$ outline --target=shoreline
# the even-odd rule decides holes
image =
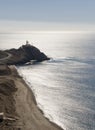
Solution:
[[[14,81],[15,85],[15,86],[17,90],[14,94],[13,92],[14,102],[16,104],[12,104],[15,105],[15,110],[14,115],[16,115],[17,119],[18,120],[12,123],[14,124],[10,124],[15,128],[17,128],[17,130],[50,130],[48,129],[53,130],[64,130],[56,124],[52,122],[47,118],[44,116],[43,112],[37,105],[37,103],[33,92],[30,88],[29,86],[25,81],[19,74],[16,67],[14,66],[9,66],[9,68],[11,72],[11,73],[7,75],[7,74],[3,76],[0,75],[0,78],[4,79],[5,78],[9,80],[10,79]],[[7,130],[6,128],[3,130]],[[11,105],[10,107],[12,107]]]
[[[29,82],[28,84],[27,80],[24,79],[23,74],[22,76],[15,65],[15,67],[18,73],[22,78],[26,87],[27,87],[32,94],[32,97],[36,106],[38,109],[47,120],[53,125],[59,129],[57,130],[66,130],[64,129],[59,125],[56,123],[52,121],[47,117],[45,115],[43,110],[38,106],[37,101],[35,95],[33,91],[29,85]]]

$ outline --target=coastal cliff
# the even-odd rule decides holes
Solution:
[[[12,48],[14,49],[12,49],[1,51],[2,52],[1,55],[2,53],[2,58],[0,60],[0,64],[14,65],[18,65],[25,64],[25,63],[33,61],[40,62],[51,59],[48,57],[36,47],[29,44],[25,44],[27,45],[22,45],[20,48],[16,49]]]
[[[50,122],[47,118],[44,117],[42,112],[37,106],[36,100],[31,89],[29,87],[25,82],[21,76],[19,76],[19,75],[15,66],[15,65],[24,64],[31,61],[32,60],[36,60],[34,61],[40,62],[45,60],[49,60],[49,58],[37,48],[28,44],[26,44],[17,49],[12,49],[8,50],[0,51],[0,91],[0,130],[2,129],[3,130],[62,130],[62,128],[61,128],[55,124]]]
[[[15,67],[15,66],[0,65],[0,72],[2,72],[2,74],[0,76],[0,130],[62,130],[60,127],[55,124],[50,122],[49,120],[44,117],[42,112],[41,112],[37,106],[37,104],[34,96],[32,91],[31,90],[27,85],[21,76],[19,76]]]

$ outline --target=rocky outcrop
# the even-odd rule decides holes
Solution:
[[[36,47],[29,44],[25,44],[27,45],[23,45],[19,48],[18,49],[14,49],[14,48],[9,50],[5,50],[4,53],[6,53],[8,56],[2,60],[3,65],[4,64],[13,65],[14,64],[15,65],[19,64],[17,65],[22,64],[24,64],[31,61],[41,62],[45,60],[49,60],[51,58],[49,58],[42,52],[37,48]]]
[[[0,50],[0,59],[7,57],[7,54]]]
[[[9,75],[11,73],[9,67],[6,65],[0,65],[0,76],[3,75],[1,76],[5,75]]]

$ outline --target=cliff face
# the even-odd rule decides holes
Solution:
[[[28,44],[27,45],[23,45],[20,49],[17,50],[19,51],[23,51],[25,54],[27,58],[27,59],[31,60],[35,60],[39,62],[46,60],[49,60],[49,58],[37,48],[34,46],[32,46]]]
[[[31,61],[32,60],[36,60],[34,61],[40,62],[45,60],[49,60],[51,58],[49,58],[42,52],[37,48],[36,47],[29,44],[27,44],[20,47],[21,48],[15,49],[6,50],[3,52],[7,54],[7,58],[6,56],[5,58],[1,60],[3,64],[13,65],[14,64],[23,64]]]
[[[8,66],[6,65],[0,65],[0,76],[7,75],[11,74],[10,73],[10,70]]]

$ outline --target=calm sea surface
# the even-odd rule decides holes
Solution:
[[[37,47],[42,51],[52,58],[50,61],[47,61],[33,65],[23,66],[17,66],[18,70],[27,82],[33,91],[35,95],[38,105],[44,112],[45,116],[49,118],[52,121],[56,123],[63,128],[67,130],[95,130],[95,33],[93,32],[87,32],[89,33],[81,32],[32,32],[30,33],[20,33],[0,34],[0,49],[5,49],[14,47],[17,48],[21,45],[24,44],[26,40],[29,40],[31,45],[32,44]]]

